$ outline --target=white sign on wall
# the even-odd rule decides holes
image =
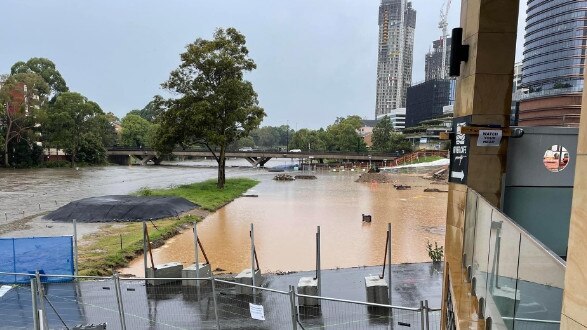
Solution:
[[[13,287],[6,285],[4,285],[0,287],[0,297],[2,297]]]
[[[502,131],[500,130],[479,130],[479,136],[477,142],[477,146],[483,147],[492,146],[499,147],[501,139],[502,139]]]
[[[251,318],[253,319],[265,321],[264,311],[264,307],[262,305],[258,305],[250,303],[249,303]]]

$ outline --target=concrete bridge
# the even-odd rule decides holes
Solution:
[[[244,158],[254,167],[259,166],[263,167],[271,158],[313,159],[322,162],[326,159],[352,161],[357,161],[390,162],[400,156],[398,153],[363,153],[341,152],[327,152],[323,151],[307,152],[267,151],[229,151],[225,153],[227,158]],[[141,164],[145,165],[150,161],[157,165],[161,163],[162,160],[156,151],[151,149],[125,148],[113,148],[106,151],[110,161],[118,164],[125,165],[129,164],[131,157],[135,157],[141,161]],[[171,153],[175,156],[202,157],[214,157],[210,151],[200,150],[176,150]]]

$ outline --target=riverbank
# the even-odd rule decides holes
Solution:
[[[152,248],[160,247],[170,238],[178,234],[184,229],[189,228],[193,222],[199,222],[210,213],[231,202],[256,185],[260,181],[244,178],[226,179],[226,184],[223,190],[216,189],[216,180],[211,180],[164,189],[156,189],[142,188],[136,194],[144,196],[168,196],[183,197],[200,206],[200,208],[187,212],[176,218],[168,218],[146,223]],[[127,266],[129,262],[143,251],[142,223],[130,223],[128,224],[114,224],[103,226],[96,232],[82,238],[85,243],[79,248],[79,275],[110,275],[118,269]]]
[[[110,275],[117,269],[127,266],[129,261],[142,252],[142,223],[77,223],[79,254],[79,275]],[[186,198],[200,207],[173,218],[161,219],[148,224],[150,239],[154,248],[161,246],[170,238],[176,235],[186,228],[191,227],[191,223],[199,221],[211,213],[234,200],[259,183],[259,181],[246,178],[228,178],[224,190],[217,190],[215,180],[211,180],[190,184],[157,189],[141,188],[134,194],[158,196],[174,196]],[[14,237],[33,237],[73,235],[73,228],[71,222],[58,222],[46,220],[41,217],[48,212],[42,212],[9,223],[0,225],[0,235]]]

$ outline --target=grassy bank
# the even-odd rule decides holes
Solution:
[[[79,275],[109,276],[117,269],[127,266],[129,261],[141,253],[143,248],[142,235],[142,223],[113,223],[105,226],[95,233],[84,237],[84,244],[79,247]],[[217,190],[215,180],[208,181],[175,187],[168,189],[142,189],[136,194],[146,196],[174,196],[183,197],[201,206],[202,210],[215,211],[240,196],[249,189],[256,185],[259,181],[248,179],[227,179],[226,185],[223,190]],[[201,221],[202,211],[196,211],[177,218],[161,219],[148,224],[149,237],[154,248],[163,245],[166,240],[178,234],[181,230],[195,221]]]
[[[137,194],[143,196],[176,196],[185,198],[199,205],[203,209],[209,211],[214,211],[235,199],[241,195],[246,191],[256,185],[259,181],[243,178],[236,179],[227,179],[224,190],[220,190],[216,188],[216,181],[212,180],[191,184],[179,186],[167,189],[154,189],[142,188]]]

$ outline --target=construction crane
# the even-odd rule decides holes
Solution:
[[[446,65],[447,45],[446,40],[448,36],[447,34],[448,20],[448,14],[451,4],[451,0],[445,0],[441,8],[440,13],[440,21],[438,26],[442,31],[442,35],[441,39],[442,43],[442,55],[441,76],[440,74],[441,79],[446,79]]]

